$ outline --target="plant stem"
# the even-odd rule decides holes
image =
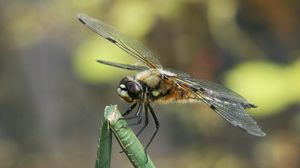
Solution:
[[[109,124],[107,120],[104,120],[102,127],[100,131],[100,136],[98,142],[97,152],[95,168],[110,168],[111,158],[112,139],[112,133],[109,127]]]
[[[121,146],[123,150],[135,168],[155,168],[154,164],[147,153],[146,154],[143,146],[138,139],[134,133],[128,126],[127,122],[123,119],[121,114],[118,110],[116,105],[110,105],[112,106],[107,106],[105,109],[104,117],[108,120],[109,124],[110,127]]]

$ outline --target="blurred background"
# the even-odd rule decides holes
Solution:
[[[266,133],[266,138],[254,137],[229,124],[204,105],[158,105],[154,106],[161,124],[160,129],[148,152],[158,167],[217,168],[300,168],[300,162],[300,19],[300,1],[296,0],[283,1],[279,0],[163,0],[144,1],[134,0],[103,0],[77,1],[46,0],[42,1],[32,0],[25,1],[17,0],[13,1],[2,0],[0,6],[0,168],[46,168],[54,167],[69,168],[94,167],[98,135],[105,105],[118,104],[120,110],[125,111],[130,105],[120,100],[116,92],[119,80],[126,75],[134,75],[130,72],[100,64],[94,61],[98,58],[123,63],[135,63],[133,59],[123,51],[86,28],[76,18],[77,13],[85,13],[116,27],[120,31],[142,42],[155,53],[162,64],[166,67],[182,70],[197,78],[205,79],[220,83],[244,96],[251,102],[258,105],[258,108],[248,111]],[[122,149],[114,139],[112,167],[132,167],[125,155],[118,152]],[[141,137],[141,141],[146,144],[154,130],[153,121]]]

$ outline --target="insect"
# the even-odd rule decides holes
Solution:
[[[78,14],[79,21],[96,33],[122,49],[130,55],[142,62],[145,66],[123,64],[111,62],[103,60],[96,60],[100,63],[128,70],[139,71],[135,76],[129,76],[125,77],[121,80],[117,90],[118,95],[127,102],[133,104],[123,113],[123,117],[127,115],[137,107],[135,117],[138,118],[138,123],[141,123],[143,116],[146,118],[143,126],[137,134],[138,135],[147,127],[149,119],[149,111],[153,118],[156,126],[155,131],[145,148],[146,150],[155,136],[159,128],[159,122],[151,105],[154,103],[166,103],[177,102],[186,103],[203,102],[209,106],[210,108],[232,124],[245,130],[249,133],[256,136],[265,136],[265,134],[259,127],[256,122],[249,115],[245,110],[246,109],[258,107],[255,105],[250,103],[244,98],[238,94],[218,84],[200,79],[196,79],[185,73],[177,73],[164,69],[152,52],[139,42],[121,33],[112,27],[102,22],[84,14]]]

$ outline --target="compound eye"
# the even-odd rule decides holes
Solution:
[[[129,77],[124,77],[120,82],[120,86],[121,84],[125,84],[129,81]]]
[[[136,84],[138,83],[132,82],[128,82],[127,85],[127,90],[130,96],[134,98],[138,98],[139,95],[141,91],[140,85]]]

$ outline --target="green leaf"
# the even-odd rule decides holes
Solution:
[[[141,144],[136,136],[133,131],[129,128],[127,123],[122,117],[121,113],[117,110],[117,106],[115,105],[110,105],[112,106],[107,106],[105,109],[104,117],[108,120],[110,127],[118,141],[124,152],[127,156],[130,161],[135,168],[155,168],[155,166],[147,153],[146,155],[143,145]]]
[[[112,139],[112,135],[111,131],[109,127],[109,124],[107,120],[105,120],[102,125],[102,128],[100,132],[100,137],[98,143],[97,156],[96,161],[95,168],[110,168],[111,158]]]

